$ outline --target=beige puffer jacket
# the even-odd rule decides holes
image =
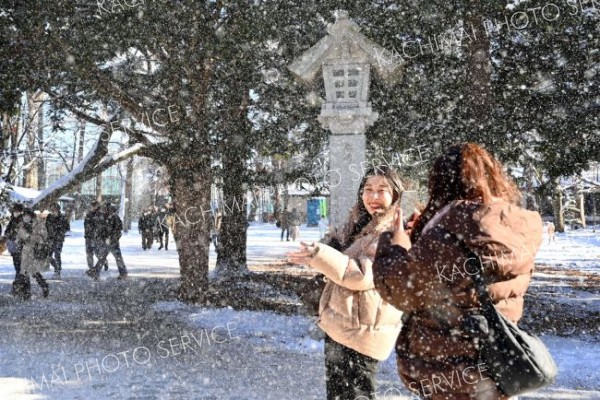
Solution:
[[[49,257],[39,258],[35,258],[35,250],[36,244],[40,245],[47,244],[47,233],[45,224],[46,220],[39,217],[36,217],[33,221],[31,231],[28,231],[23,225],[19,226],[17,233],[17,238],[23,245],[22,253],[21,270],[21,274],[32,274],[46,272],[49,268]]]
[[[328,279],[320,300],[318,324],[333,340],[360,353],[379,360],[387,359],[393,348],[401,328],[402,313],[384,300],[375,289],[372,270],[372,266],[380,234],[391,227],[392,218],[389,212],[386,216],[374,219],[364,228],[350,247],[342,253],[322,243],[316,243],[317,251],[309,264],[324,274]]]

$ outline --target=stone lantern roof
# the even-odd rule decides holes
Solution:
[[[346,11],[340,10],[336,12],[336,22],[328,27],[328,34],[291,64],[288,69],[301,81],[305,83],[313,82],[324,64],[335,62],[339,60],[349,60],[367,63],[371,65],[380,77],[389,82],[393,82],[400,79],[402,74],[402,64],[395,58],[382,63],[377,55],[381,56],[386,50],[360,33],[360,27],[350,19]]]

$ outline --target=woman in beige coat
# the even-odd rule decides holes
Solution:
[[[22,257],[20,273],[18,277],[18,282],[20,296],[24,299],[28,299],[31,297],[30,280],[30,275],[32,275],[42,289],[43,297],[47,297],[49,293],[49,286],[41,274],[49,269],[49,250],[46,227],[46,222],[47,212],[37,215],[30,209],[26,209],[17,231],[17,241],[22,244]]]
[[[340,238],[330,239],[330,246],[322,243],[302,244],[299,251],[288,254],[290,262],[309,265],[325,275],[327,283],[320,299],[318,324],[325,333],[325,354],[327,399],[349,400],[375,398],[375,378],[378,362],[386,359],[391,352],[401,328],[402,313],[382,299],[374,287],[372,265],[380,234],[390,228],[403,190],[402,184],[397,174],[387,166],[380,166],[367,172],[360,185],[357,203],[354,208]]]

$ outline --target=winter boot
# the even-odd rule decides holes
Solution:
[[[99,280],[99,272],[94,269],[90,269],[84,273],[88,276],[94,280],[97,281]]]
[[[49,294],[49,285],[45,279],[43,277],[41,273],[37,273],[33,275],[38,284],[42,289],[42,293],[44,298],[47,298]]]
[[[29,300],[31,297],[31,290],[29,276],[19,274],[15,280],[12,285],[12,289],[11,293],[17,298],[23,300]]]

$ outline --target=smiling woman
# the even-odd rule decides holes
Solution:
[[[320,299],[318,324],[326,334],[325,345],[327,399],[341,398],[345,399],[374,398],[375,388],[375,374],[379,361],[384,360],[389,356],[400,330],[402,313],[382,299],[374,289],[373,276],[371,268],[380,234],[393,226],[403,187],[398,175],[386,165],[368,170],[360,185],[357,202],[340,237],[323,239],[331,245],[321,243],[301,244],[301,250],[288,254],[290,262],[298,264],[307,264],[324,274],[328,280]]]
[[[378,212],[384,211],[389,208],[393,200],[393,190],[385,177],[376,175],[368,178],[365,183],[362,194],[362,201],[369,214],[373,215]]]

